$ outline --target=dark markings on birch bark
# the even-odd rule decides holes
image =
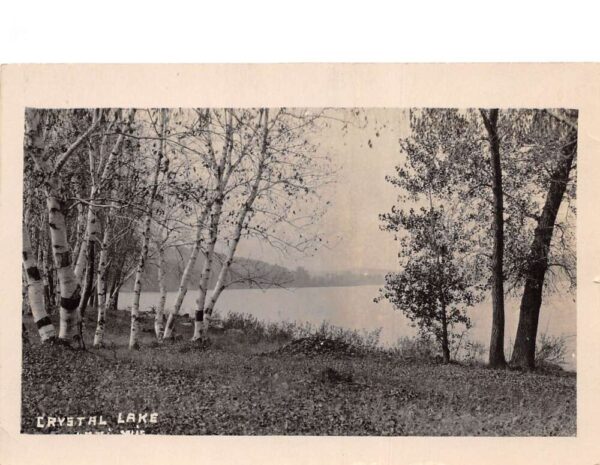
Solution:
[[[196,321],[200,322],[204,320],[204,311],[202,310],[197,310],[195,313],[195,321]]]
[[[60,302],[61,307],[63,308],[69,312],[71,312],[77,309],[79,304],[80,296],[79,297],[79,292],[77,292],[74,297],[68,298],[61,297]]]
[[[42,280],[41,275],[39,270],[37,266],[27,268],[26,273],[27,271],[27,274],[32,280],[37,281]]]
[[[66,252],[58,253],[56,254],[57,258],[58,266],[59,268],[63,268],[67,267],[71,265],[71,259],[70,254],[67,250]]]
[[[47,316],[46,316],[35,322],[37,328],[39,329],[45,326],[51,325],[52,324],[50,318]]]

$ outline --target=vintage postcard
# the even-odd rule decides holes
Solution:
[[[135,461],[328,463],[599,463],[599,404],[600,258],[597,203],[600,188],[600,66],[591,64],[405,65],[84,65],[9,66],[2,68],[0,95],[3,288],[1,436],[3,463],[42,463],[69,451],[91,463]]]

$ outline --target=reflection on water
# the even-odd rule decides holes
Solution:
[[[382,328],[380,341],[384,345],[393,345],[400,337],[416,335],[416,330],[410,326],[410,321],[385,300],[374,304],[373,300],[378,294],[379,286],[356,286],[354,287],[333,287],[259,290],[239,289],[224,291],[217,305],[217,310],[222,316],[230,312],[248,313],[260,320],[269,322],[288,321],[307,322],[316,326],[327,320],[334,325],[350,329],[363,329],[369,331]],[[554,336],[562,335],[568,338],[568,358],[565,368],[575,371],[576,349],[576,307],[573,295],[557,295],[547,298],[542,306],[538,335],[545,333]],[[491,325],[491,303],[483,302],[469,311],[473,326],[469,332],[469,339],[488,345]],[[511,348],[518,321],[519,299],[506,299],[506,346]],[[158,303],[158,292],[146,292],[142,293],[140,305],[141,309],[146,309]],[[198,291],[187,293],[182,309],[182,313],[194,312],[194,302],[198,295]],[[121,293],[118,304],[123,308],[131,305],[133,293]],[[167,308],[173,307],[176,297],[176,292],[170,292],[167,297]]]

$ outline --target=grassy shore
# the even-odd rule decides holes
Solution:
[[[125,311],[108,317],[106,349],[90,349],[83,351],[57,345],[41,345],[30,317],[25,319],[29,342],[23,347],[22,428],[23,433],[102,433],[143,432],[147,434],[212,435],[328,435],[519,436],[576,435],[576,374],[559,371],[528,372],[491,370],[481,366],[460,364],[443,365],[417,351],[381,350],[367,337],[330,328],[315,335],[292,326],[268,325],[238,316],[226,321],[225,330],[211,334],[211,344],[192,343],[188,340],[191,332],[187,318],[179,318],[178,330],[184,337],[174,342],[155,343],[151,318],[144,319],[140,351],[128,351],[127,346],[129,320]],[[127,423],[118,423],[120,411],[124,420],[127,413],[156,413],[155,422]],[[48,418],[70,417],[82,417],[82,426],[77,426],[47,425]],[[106,425],[89,425],[89,418],[103,416]],[[94,323],[90,314],[87,333],[93,333]]]

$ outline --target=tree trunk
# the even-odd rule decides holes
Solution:
[[[441,316],[442,330],[442,345],[443,363],[446,364],[450,363],[450,347],[448,333],[447,308],[447,300],[444,286],[446,281],[445,274],[445,249],[443,245],[438,255],[438,259],[440,276],[440,283],[439,281],[440,289]]]
[[[97,322],[93,346],[98,347],[103,346],[105,327],[106,315],[110,299],[107,299],[107,284],[108,260],[108,249],[110,241],[111,231],[111,226],[109,222],[109,217],[112,213],[112,209],[110,209],[105,222],[105,226],[98,263],[97,284]]]
[[[254,202],[257,196],[263,173],[267,161],[268,133],[268,109],[264,109],[264,121],[263,138],[260,159],[255,180],[251,188],[248,198],[242,207],[237,220],[234,233],[226,260],[223,264],[209,302],[204,312],[209,316],[212,314],[217,301],[225,287],[225,279],[233,260],[244,226],[244,222],[248,213],[252,208]],[[204,332],[207,333],[209,324],[208,318],[204,324]]]
[[[76,311],[80,300],[80,286],[71,267],[71,255],[67,241],[65,220],[60,201],[55,196],[49,196],[47,202],[49,213],[49,225],[53,248],[53,255],[59,281],[60,291],[60,318],[59,339],[66,341],[70,341],[76,333],[77,325],[77,315]]]
[[[97,127],[101,119],[101,113],[95,114],[93,122],[88,128],[65,152],[61,154],[53,167],[45,159],[45,133],[43,129],[43,112],[35,109],[26,109],[26,134],[25,141],[26,153],[31,156],[37,167],[45,176],[44,180],[48,212],[48,223],[55,266],[60,288],[60,316],[59,339],[69,342],[75,334],[77,325],[76,312],[80,298],[80,287],[71,265],[71,253],[67,238],[65,219],[59,194],[60,190],[60,174],[65,163],[81,144]]]
[[[23,225],[23,260],[27,282],[28,299],[35,323],[40,335],[42,343],[56,338],[55,329],[47,313],[44,298],[44,286],[39,269],[32,252],[29,234],[25,225]]]
[[[211,274],[215,248],[218,236],[218,229],[219,221],[222,210],[223,199],[220,197],[214,202],[214,210],[211,216],[211,223],[209,233],[209,242],[207,250],[199,288],[199,297],[197,303],[197,307],[194,319],[194,332],[192,340],[197,340],[202,338],[204,326],[204,308],[208,291],[209,282]]]
[[[506,361],[504,351],[505,314],[504,307],[503,266],[504,244],[504,217],[502,175],[500,155],[500,144],[497,129],[498,109],[491,109],[487,116],[483,110],[481,113],[488,135],[491,157],[492,186],[494,207],[493,218],[493,231],[494,235],[492,261],[492,305],[493,309],[492,326],[489,355],[489,366],[493,368],[506,368]]]
[[[75,228],[73,229],[70,242],[75,244],[72,249],[73,253],[73,257],[79,257],[80,250],[81,246],[85,233],[85,229],[81,232],[82,226],[81,226],[84,222],[83,218],[84,216],[84,209],[83,205],[80,201],[76,206],[77,210],[77,214]],[[78,191],[76,191],[76,195],[80,195]]]
[[[569,179],[570,174],[577,151],[576,132],[572,131],[569,136],[574,140],[561,149],[561,158],[551,177],[551,181],[543,209],[534,233],[534,237],[529,254],[525,285],[520,307],[519,321],[515,341],[511,364],[524,369],[535,369],[535,362],[536,340],[545,274],[548,268],[548,257],[555,223]]]
[[[157,157],[156,164],[151,186],[151,193],[148,205],[148,212],[146,216],[144,224],[142,249],[139,257],[135,275],[134,288],[134,296],[131,311],[131,326],[129,344],[129,349],[139,349],[139,344],[138,340],[139,334],[139,307],[141,292],[141,282],[149,247],[151,231],[152,210],[158,187],[158,180],[161,167],[161,163],[164,152],[164,129],[166,122],[166,114],[164,109],[161,110],[162,128],[161,134],[162,134],[160,146]]]
[[[120,287],[121,286],[117,286],[111,293],[109,304],[107,308],[114,312],[118,310],[119,301]]]
[[[86,263],[88,252],[88,248],[91,241],[98,240],[98,224],[93,205],[89,205],[88,210],[86,223],[83,240],[82,239],[74,269],[74,273],[79,283],[82,283],[83,274],[86,267]],[[90,195],[93,202],[95,194],[95,188],[92,188]]]
[[[158,306],[156,310],[154,326],[156,336],[159,343],[162,339],[163,335],[164,312],[167,294],[167,291],[165,283],[165,270],[164,249],[160,244],[158,247],[158,280],[160,296]]]
[[[86,256],[87,266],[85,276],[83,289],[77,312],[78,316],[78,332],[79,342],[82,348],[85,348],[83,337],[83,333],[85,312],[92,293],[94,274],[95,244],[92,240],[87,246],[87,258]]]
[[[46,309],[48,314],[51,315],[53,312],[55,306],[54,297],[55,293],[54,284],[54,276],[53,271],[48,259],[48,254],[47,249],[45,246],[42,257],[42,264],[44,271],[44,281],[46,304]]]
[[[22,275],[22,315],[28,315],[32,314],[31,307],[27,296],[28,292],[27,275],[26,270],[23,266]]]
[[[208,213],[210,205],[204,209],[204,210],[198,223],[196,233],[196,241],[193,248],[181,278],[177,297],[172,312],[170,312],[165,327],[163,339],[167,339],[171,338],[174,324],[174,316],[179,314],[182,304],[188,289],[189,278],[194,267],[201,247],[202,239],[203,224]]]
[[[448,333],[448,328],[446,314],[446,310],[444,307],[442,310],[442,345],[443,363],[446,364],[450,363],[450,351]]]
[[[205,329],[204,322],[205,306],[212,269],[215,247],[218,237],[219,223],[222,211],[225,194],[225,190],[231,174],[231,155],[233,148],[233,138],[232,131],[233,125],[231,112],[226,113],[226,129],[225,142],[223,146],[222,154],[216,174],[217,184],[216,191],[217,193],[213,203],[211,200],[211,222],[209,232],[209,243],[199,289],[199,297],[195,314],[194,332],[192,341],[197,340],[202,338]],[[211,141],[209,144],[209,150],[214,158],[214,154]]]

